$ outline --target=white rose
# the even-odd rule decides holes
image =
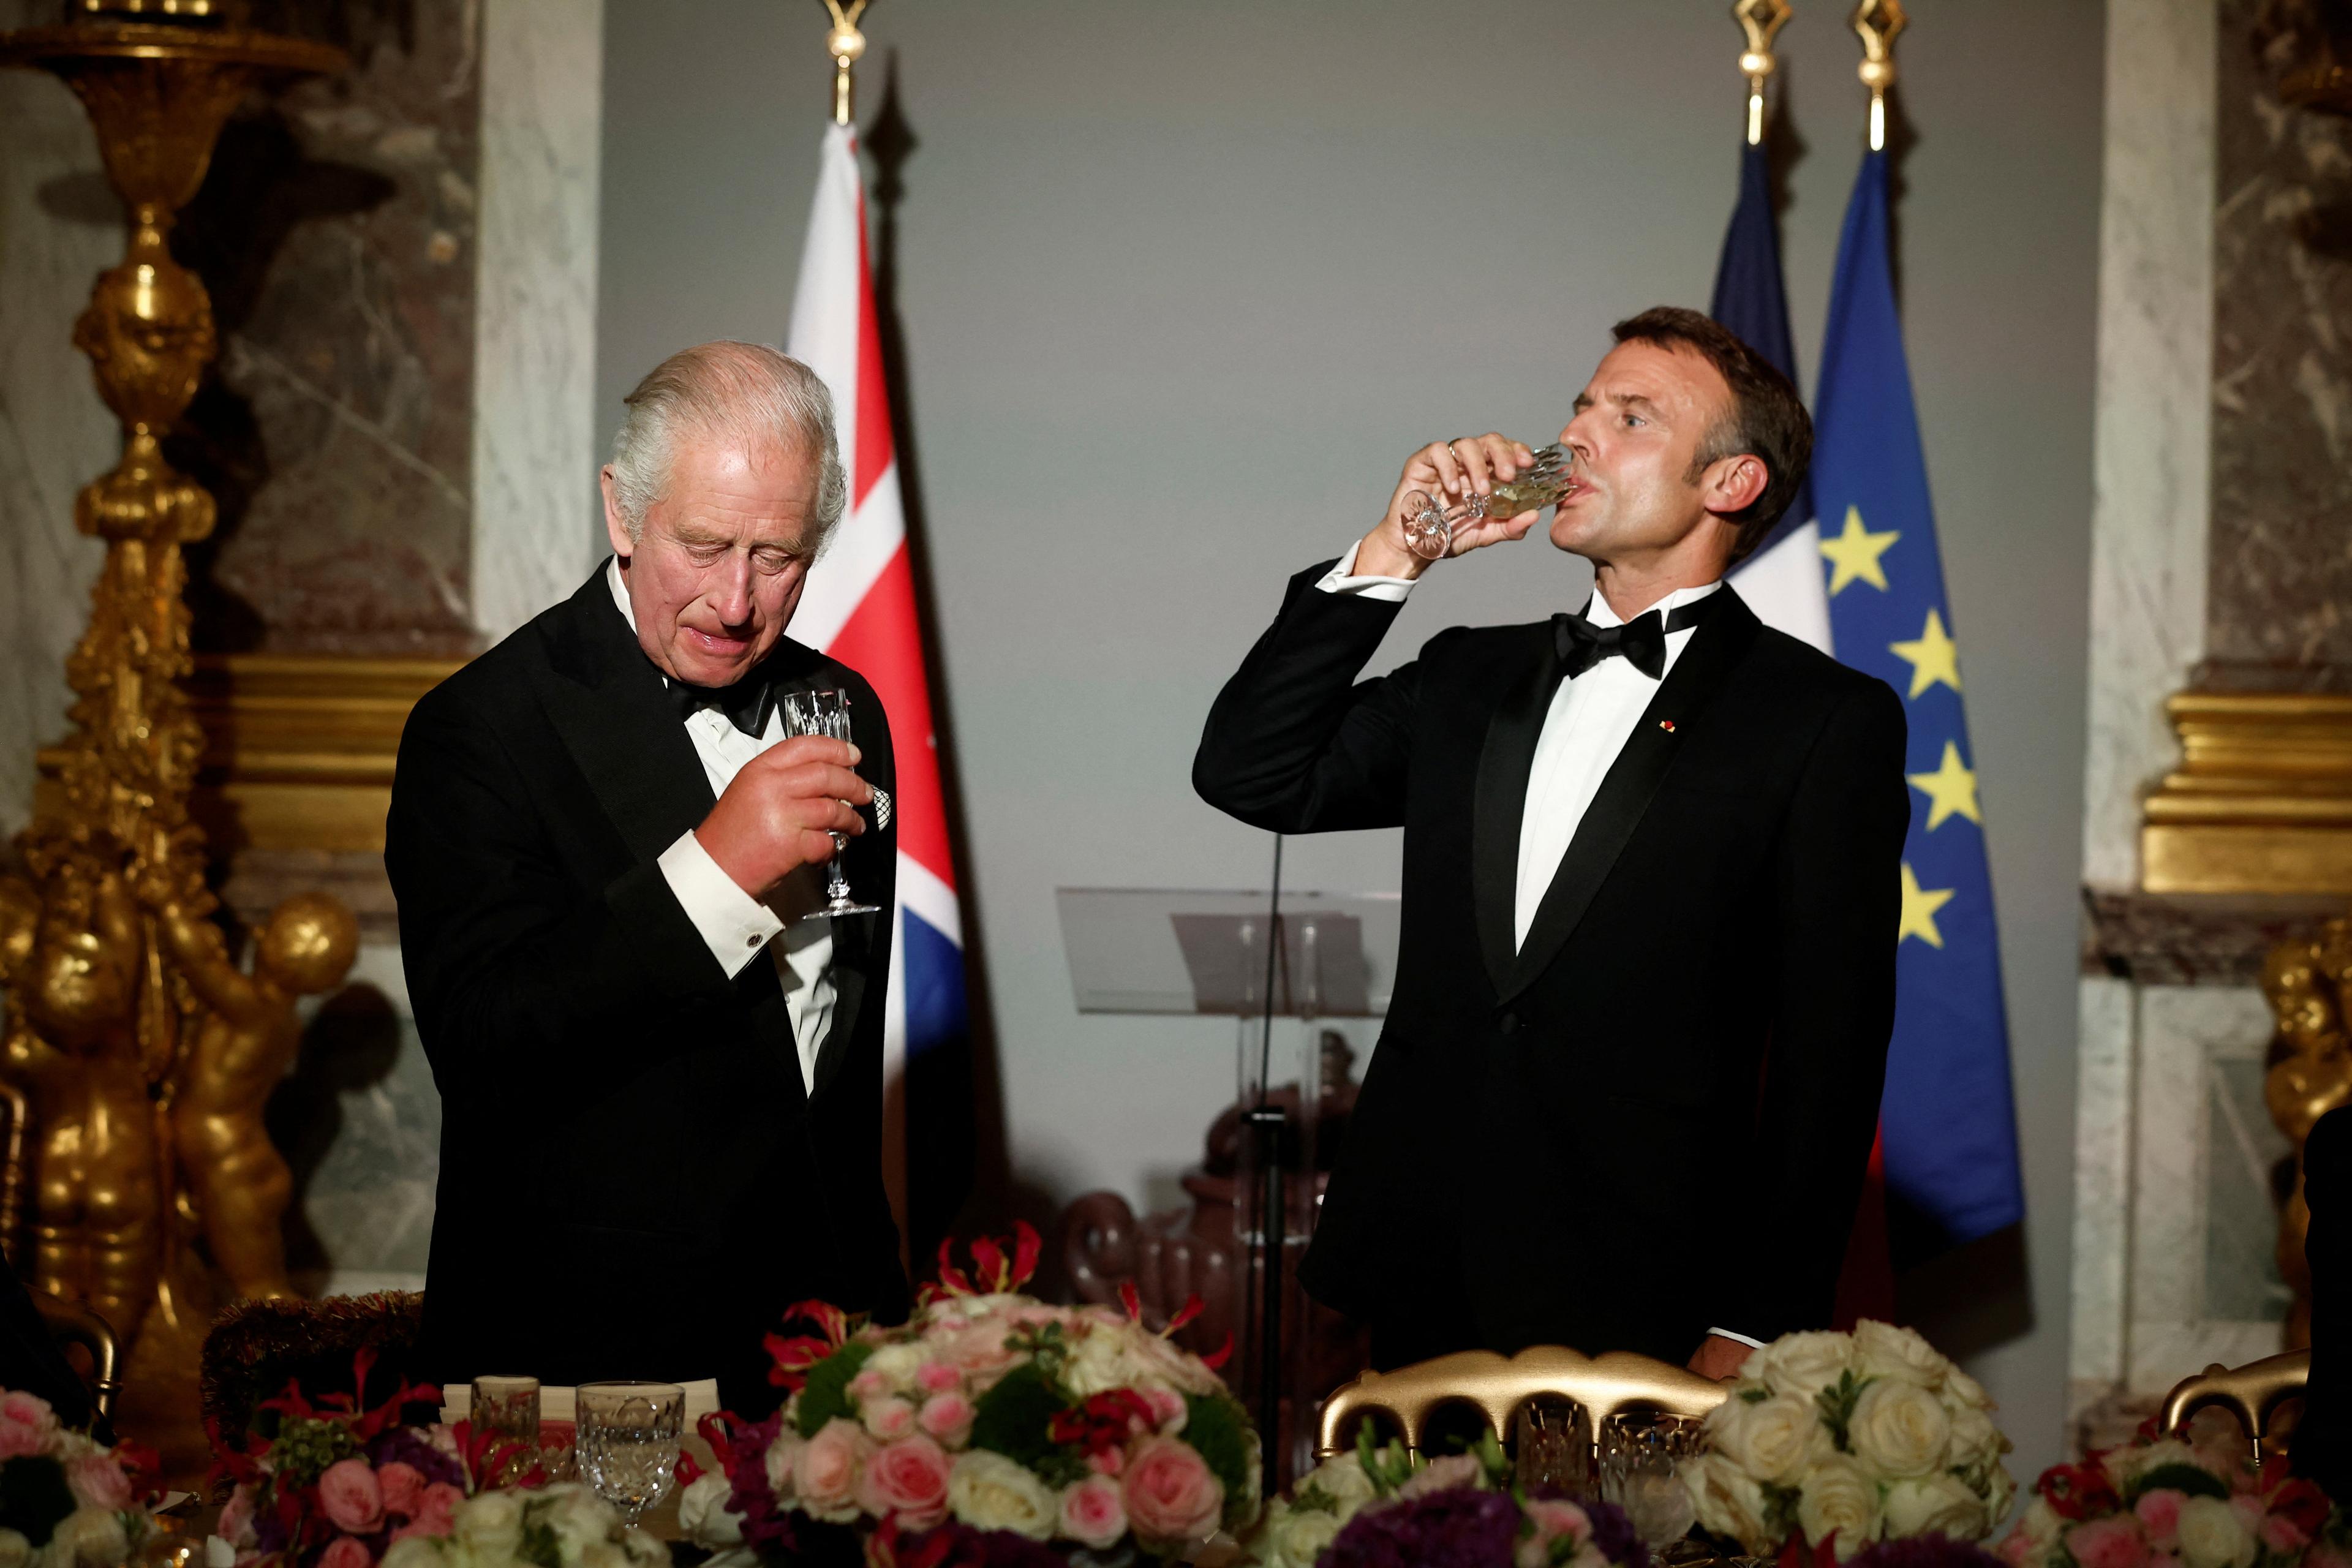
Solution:
[[[681,1491],[678,1503],[679,1528],[688,1541],[700,1547],[714,1548],[733,1545],[741,1542],[741,1517],[724,1507],[731,1496],[731,1487],[723,1472],[706,1472]]]
[[[520,1493],[495,1489],[478,1495],[460,1504],[454,1511],[452,1536],[459,1545],[489,1557],[511,1555],[520,1543],[524,1514]]]
[[[1851,1451],[1878,1475],[1890,1478],[1924,1476],[1942,1468],[1949,1444],[1950,1418],[1934,1394],[1913,1384],[1875,1380],[1862,1391],[1847,1429]]]
[[[2178,1535],[2179,1555],[2186,1568],[2249,1568],[2256,1554],[2257,1543],[2236,1510],[2226,1500],[2198,1496],[2183,1502],[2179,1511]]]
[[[1270,1553],[1265,1560],[1268,1568],[1312,1568],[1320,1555],[1337,1537],[1342,1522],[1336,1515],[1315,1509],[1291,1509],[1273,1523],[1269,1531]]]
[[[1985,1503],[1967,1484],[1948,1473],[1897,1480],[1888,1489],[1883,1506],[1885,1535],[1890,1539],[1940,1533],[1958,1541],[1981,1540],[1989,1531],[1990,1522]]]
[[[602,1541],[592,1541],[579,1546],[572,1562],[578,1568],[631,1568],[630,1559],[617,1543]]]
[[[1294,1495],[1303,1494],[1309,1487],[1318,1489],[1337,1504],[1337,1518],[1344,1523],[1377,1495],[1370,1479],[1364,1472],[1359,1454],[1348,1452],[1323,1462],[1298,1485]]]
[[[1852,1337],[1828,1330],[1787,1334],[1750,1358],[1745,1370],[1747,1376],[1762,1380],[1775,1392],[1795,1394],[1809,1398],[1839,1380],[1841,1374],[1853,1366]]]
[[[32,1554],[28,1540],[20,1532],[12,1529],[0,1528],[0,1568],[24,1568]]]
[[[1947,1366],[1942,1392],[1948,1405],[1953,1403],[1988,1412],[1994,1408],[1994,1403],[1979,1382],[1955,1364]]]
[[[539,1508],[526,1510],[552,1529],[562,1543],[606,1542],[621,1523],[619,1512],[585,1484],[563,1483],[544,1488],[538,1495]],[[566,1551],[567,1562],[572,1552]]]
[[[625,1527],[619,1535],[619,1543],[625,1556],[635,1568],[670,1568],[671,1553],[667,1545],[646,1530],[635,1527]],[[703,1568],[710,1568],[707,1562]]]
[[[1797,1512],[1798,1522],[1809,1543],[1817,1547],[1835,1534],[1835,1555],[1842,1563],[1877,1539],[1880,1521],[1879,1498],[1875,1482],[1854,1459],[1840,1455],[1821,1462],[1804,1475]]]
[[[391,1543],[378,1568],[439,1568],[443,1558],[442,1539],[429,1536],[414,1536]]]
[[[1096,1323],[1076,1343],[1064,1362],[1061,1382],[1080,1400],[1126,1384],[1127,1368],[1116,1330],[1108,1324]]]
[[[780,1503],[789,1505],[794,1497],[793,1481],[795,1457],[803,1441],[789,1418],[781,1424],[778,1435],[763,1456],[765,1474],[772,1491]]]
[[[1712,1448],[1759,1481],[1782,1482],[1802,1472],[1811,1463],[1834,1451],[1811,1399],[1794,1394],[1781,1394],[1753,1403],[1738,1396],[1725,1402],[1721,1423],[1712,1434]]]
[[[1009,1458],[986,1450],[970,1450],[957,1457],[948,1482],[948,1501],[955,1519],[978,1530],[1007,1530],[1043,1542],[1052,1534],[1059,1517],[1058,1500],[1052,1489],[1030,1470]]]
[[[1675,1470],[1689,1495],[1697,1522],[1714,1534],[1738,1542],[1751,1555],[1769,1555],[1775,1544],[1766,1524],[1767,1504],[1759,1483],[1720,1455],[1702,1454],[1683,1461]]]
[[[2197,1455],[2186,1442],[2168,1438],[2147,1445],[2126,1445],[2108,1451],[2104,1457],[2104,1466],[2112,1484],[2118,1492],[2129,1491],[2138,1478],[2157,1468],[2174,1464],[2198,1466]]]
[[[885,1345],[872,1353],[863,1365],[862,1372],[880,1374],[895,1389],[903,1391],[913,1387],[916,1373],[927,1358],[925,1349],[919,1341]]]
[[[2004,1466],[1995,1463],[1989,1467],[1986,1476],[1987,1487],[1986,1503],[1989,1520],[1995,1524],[2007,1517],[2016,1494],[2016,1485]]]
[[[129,1555],[130,1543],[120,1516],[110,1510],[79,1509],[55,1526],[51,1544],[61,1561],[79,1564],[80,1568],[118,1568]]]
[[[1862,1320],[1856,1326],[1853,1334],[1857,1370],[1864,1375],[1909,1383],[1932,1390],[1940,1389],[1951,1367],[1949,1362],[1916,1331],[1873,1320]]]
[[[1949,1462],[1956,1466],[1972,1468],[1990,1464],[2009,1449],[2010,1445],[1984,1410],[1965,1404],[1955,1408],[1948,1400],[1945,1405],[1949,1422]]]

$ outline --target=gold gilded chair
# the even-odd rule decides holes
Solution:
[[[2174,1386],[2159,1410],[2158,1428],[2168,1433],[2178,1429],[2200,1409],[2216,1406],[2233,1414],[2252,1442],[2256,1467],[2283,1451],[2269,1431],[2277,1408],[2304,1391],[2309,1377],[2311,1355],[2307,1349],[2268,1357],[2231,1370],[2216,1363]]]
[[[89,1358],[89,1371],[83,1376],[94,1410],[110,1423],[121,1387],[119,1343],[112,1327],[98,1313],[44,1290],[27,1289],[52,1339],[61,1347],[80,1346]]]
[[[1487,1350],[1452,1353],[1386,1373],[1369,1372],[1334,1392],[1322,1409],[1318,1455],[1326,1459],[1341,1451],[1340,1438],[1351,1418],[1378,1410],[1398,1421],[1407,1447],[1419,1451],[1432,1414],[1445,1405],[1465,1402],[1483,1412],[1498,1436],[1508,1436],[1515,1413],[1528,1401],[1540,1395],[1561,1395],[1585,1407],[1595,1434],[1619,1411],[1653,1410],[1695,1418],[1705,1416],[1727,1398],[1727,1386],[1670,1364],[1627,1352],[1612,1352],[1596,1358],[1562,1347],[1538,1345],[1509,1357]]]

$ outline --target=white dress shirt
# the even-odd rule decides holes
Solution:
[[[1551,700],[1534,755],[1523,807],[1515,894],[1515,946],[1522,946],[1559,863],[1604,780],[1661,684],[1620,655],[1601,659],[1580,676],[1562,680]],[[1402,603],[1412,584],[1409,579],[1353,574],[1354,547],[1317,584],[1321,590]],[[1653,606],[1663,615],[1714,594],[1721,581],[1671,593]],[[1622,625],[1604,596],[1595,591],[1586,614],[1597,627]],[[1666,634],[1665,670],[1669,672],[1697,630],[1694,627]],[[1709,1332],[1752,1345],[1759,1342],[1720,1328]]]
[[[788,878],[766,901],[753,899],[723,872],[689,829],[658,858],[657,864],[671,889],[723,971],[731,980],[765,949],[771,953],[784,995],[804,1087],[813,1094],[815,1059],[831,1024],[837,994],[830,975],[834,947],[829,918],[822,914],[824,867],[803,866]],[[717,708],[702,708],[684,722],[714,795],[722,795],[742,767],[784,737],[782,706],[778,703],[760,738],[745,735]],[[607,581],[620,613],[635,633],[634,611],[616,559],[608,563]]]

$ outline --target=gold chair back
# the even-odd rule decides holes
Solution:
[[[2278,1451],[2270,1437],[2269,1426],[2280,1404],[2302,1393],[2309,1378],[2311,1352],[2306,1349],[2265,1358],[2231,1370],[2216,1363],[2177,1384],[2168,1394],[2159,1411],[2159,1429],[2170,1433],[2202,1408],[2219,1406],[2235,1416],[2252,1442],[2257,1467]]]
[[[119,1374],[120,1352],[115,1332],[104,1318],[84,1307],[43,1290],[30,1289],[30,1295],[52,1339],[62,1345],[79,1345],[89,1353],[91,1370],[86,1379],[94,1409],[110,1422],[121,1384]]]
[[[1429,1417],[1442,1405],[1465,1401],[1483,1411],[1497,1434],[1507,1436],[1517,1408],[1537,1395],[1552,1394],[1572,1399],[1587,1410],[1596,1435],[1610,1415],[1622,1410],[1650,1409],[1696,1418],[1707,1415],[1727,1398],[1727,1387],[1681,1368],[1628,1352],[1612,1352],[1596,1358],[1562,1347],[1538,1345],[1507,1357],[1489,1350],[1456,1352],[1386,1373],[1369,1372],[1334,1392],[1322,1409],[1318,1454],[1328,1458],[1340,1451],[1340,1438],[1351,1418],[1370,1410],[1384,1411],[1400,1422],[1407,1447],[1419,1451]]]

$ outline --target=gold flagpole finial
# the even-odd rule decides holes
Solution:
[[[1901,0],[1861,0],[1851,23],[1862,41],[1864,58],[1858,68],[1859,79],[1871,93],[1869,145],[1872,152],[1885,150],[1885,94],[1898,75],[1893,53],[1895,38],[1908,23]]]
[[[1748,47],[1739,58],[1739,68],[1748,81],[1747,141],[1749,145],[1760,144],[1764,133],[1766,82],[1778,67],[1772,48],[1774,37],[1793,14],[1788,0],[1735,0],[1730,12],[1744,32]]]
[[[846,126],[851,123],[853,100],[853,67],[866,50],[866,38],[856,25],[871,0],[822,0],[835,23],[826,38],[826,47],[835,63],[834,118],[836,124]]]

